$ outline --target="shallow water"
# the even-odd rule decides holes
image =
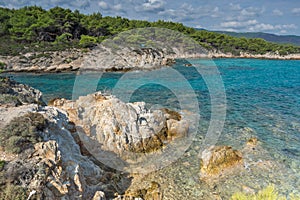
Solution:
[[[300,193],[300,81],[300,61],[261,60],[249,59],[216,59],[212,61],[198,60],[190,60],[191,63],[201,66],[202,77],[194,67],[184,67],[180,61],[171,69],[162,69],[155,72],[111,73],[104,73],[99,81],[98,74],[85,74],[78,82],[80,86],[73,92],[74,81],[79,79],[74,73],[56,74],[10,74],[16,80],[41,90],[46,101],[56,97],[72,98],[77,95],[94,91],[96,81],[97,90],[115,94],[123,100],[136,101],[146,101],[148,107],[169,107],[175,109],[193,109],[188,105],[195,103],[191,97],[191,88],[196,96],[196,100],[199,105],[199,113],[201,117],[198,131],[193,143],[182,157],[173,164],[159,171],[148,174],[141,182],[135,184],[140,186],[152,181],[159,182],[164,191],[164,199],[213,199],[219,197],[226,199],[234,192],[241,191],[244,186],[257,190],[270,184],[274,184],[282,194],[293,193]],[[212,113],[211,95],[205,80],[219,76],[211,70],[211,65],[217,66],[225,87],[227,103],[226,107],[227,113],[224,128],[217,144],[230,145],[240,150],[244,149],[244,144],[246,140],[253,136],[258,138],[261,144],[256,153],[251,152],[245,162],[249,162],[250,168],[217,183],[208,184],[198,179],[199,166],[198,152],[208,128]],[[276,163],[276,166],[265,164],[263,171],[251,167],[251,162],[268,161]],[[180,74],[174,78],[174,70]]]

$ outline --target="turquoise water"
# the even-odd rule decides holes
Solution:
[[[284,170],[269,172],[276,177],[269,175],[268,181],[265,177],[257,181],[261,175],[254,176],[240,183],[233,181],[234,185],[246,184],[257,189],[272,183],[279,186],[280,192],[284,194],[290,192],[300,193],[300,104],[300,61],[263,60],[247,59],[216,59],[212,62],[217,66],[222,78],[225,87],[227,104],[226,108],[227,114],[224,128],[218,143],[230,145],[241,149],[249,136],[257,137],[270,157],[278,162]],[[202,140],[207,129],[211,115],[211,108],[210,95],[205,81],[194,67],[185,67],[180,61],[172,68],[184,76],[183,80],[168,76],[168,71],[158,70],[160,82],[155,79],[155,72],[137,72],[130,74],[130,79],[121,80],[125,73],[107,73],[103,74],[97,85],[97,89],[111,94],[119,81],[124,95],[133,91],[126,91],[134,85],[138,85],[147,79],[149,84],[144,84],[133,92],[129,101],[146,101],[149,107],[156,105],[178,109],[180,108],[180,102],[173,90],[184,92],[188,89],[183,86],[185,81],[190,84],[197,97],[201,119],[198,138],[195,139],[195,144],[191,148],[191,153],[196,148],[197,142]],[[73,88],[76,74],[71,73],[63,74],[10,74],[15,80],[29,85],[42,91],[46,101],[56,97],[72,98]],[[85,76],[86,84],[81,84],[80,90],[81,94],[92,88],[93,82],[98,82],[98,74],[89,74]],[[178,192],[185,193],[178,188],[187,190],[186,181],[175,183]],[[206,65],[208,71],[212,61],[192,60],[191,62]],[[191,182],[189,187],[198,188],[201,183]],[[206,195],[197,192],[189,194],[191,198],[202,198],[192,195]],[[226,191],[220,190],[220,196],[228,197]],[[232,193],[242,187],[232,187]],[[242,132],[246,128],[250,128],[250,133]],[[165,86],[169,84],[175,87],[171,89]],[[157,83],[165,83],[164,87]],[[186,161],[193,163],[192,159]],[[206,76],[210,76],[209,72]],[[258,183],[259,187],[255,187]]]

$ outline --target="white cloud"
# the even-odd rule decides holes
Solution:
[[[285,31],[288,29],[297,29],[298,27],[294,24],[278,24],[274,25],[266,23],[260,23],[256,20],[250,20],[246,21],[232,21],[222,22],[219,27],[223,29],[239,31],[239,30],[244,31],[258,32],[259,31]]]
[[[98,2],[99,7],[105,10],[108,9],[108,4],[106,3],[107,2],[102,1]]]
[[[234,11],[240,11],[242,9],[240,5],[241,4],[236,4],[230,3],[230,9]]]
[[[242,28],[250,26],[255,25],[258,23],[257,20],[250,20],[242,22],[240,21],[231,21],[223,22],[219,25],[223,28]]]
[[[148,1],[142,4],[142,6],[141,6],[144,11],[160,11],[164,10],[165,1],[161,0],[148,0]]]
[[[292,8],[292,13],[298,15],[300,15],[300,8],[294,8],[293,10]]]
[[[113,5],[112,8],[113,10],[117,11],[121,11],[123,7],[122,6],[121,4],[115,4],[117,5]]]
[[[278,9],[275,9],[272,11],[273,15],[278,16],[282,16],[283,14],[283,12]]]
[[[175,10],[176,9],[167,9],[158,13],[161,17],[167,18],[173,21],[182,22],[188,22],[195,21],[195,22],[204,18],[205,17],[216,18],[220,16],[221,12],[219,8],[220,7],[205,6],[201,6],[197,7],[190,5],[192,4],[183,3],[182,5]]]
[[[241,10],[240,14],[243,16],[258,16],[262,14],[263,12],[264,14],[265,9],[263,8],[247,7],[249,8],[245,8]]]

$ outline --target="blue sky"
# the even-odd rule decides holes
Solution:
[[[37,1],[27,0],[0,0],[0,6],[12,8],[17,8],[28,5],[37,5],[47,9],[55,6],[59,6],[72,9],[77,9],[84,13],[100,12],[105,16],[109,15],[113,17],[117,15],[131,19],[138,19],[154,21],[160,19],[169,20],[182,23],[188,26],[200,28],[204,28],[210,30],[221,30],[243,32],[259,32],[259,31],[284,35],[293,34],[300,35],[300,0],[262,0],[258,1],[250,0],[230,0],[226,1],[214,0],[187,0],[183,1],[175,0],[41,0]]]

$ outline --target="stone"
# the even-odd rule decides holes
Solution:
[[[256,146],[258,143],[258,139],[254,137],[253,137],[249,139],[246,144],[249,146]]]
[[[105,193],[101,191],[97,191],[94,196],[92,200],[106,200],[105,195]]]
[[[45,104],[42,98],[42,93],[38,90],[31,87],[27,85],[21,84],[14,81],[9,78],[0,78],[0,100],[0,104],[10,104],[12,100],[13,101],[16,101],[20,103],[13,103],[13,106],[16,106],[24,104],[29,104],[33,103],[41,105],[45,105]],[[2,98],[1,97],[4,97],[4,99]],[[7,97],[10,96],[10,98]]]
[[[211,146],[203,151],[202,153],[201,160],[201,175],[204,176],[216,176],[221,174],[221,173],[242,163],[242,154],[237,150],[233,150],[232,147],[228,146]]]
[[[126,191],[125,195],[119,197],[121,198],[115,198],[118,199],[142,199],[149,200],[147,199],[156,200],[162,200],[163,198],[163,192],[159,183],[152,181],[152,182],[148,184],[145,188],[141,189],[137,189],[132,191],[130,190]]]
[[[165,143],[169,139],[173,139],[186,136],[189,129],[189,125],[187,121],[183,119],[177,112],[162,110],[154,110],[150,112],[145,108],[145,103],[141,102],[131,103],[125,103],[112,96],[105,96],[100,93],[95,93],[80,98],[76,101],[70,101],[63,99],[56,99],[51,102],[51,104],[66,111],[70,120],[75,124],[77,128],[83,131],[88,136],[97,140],[103,150],[114,152],[122,157],[127,151],[131,152],[144,153],[155,151],[162,149]]]

